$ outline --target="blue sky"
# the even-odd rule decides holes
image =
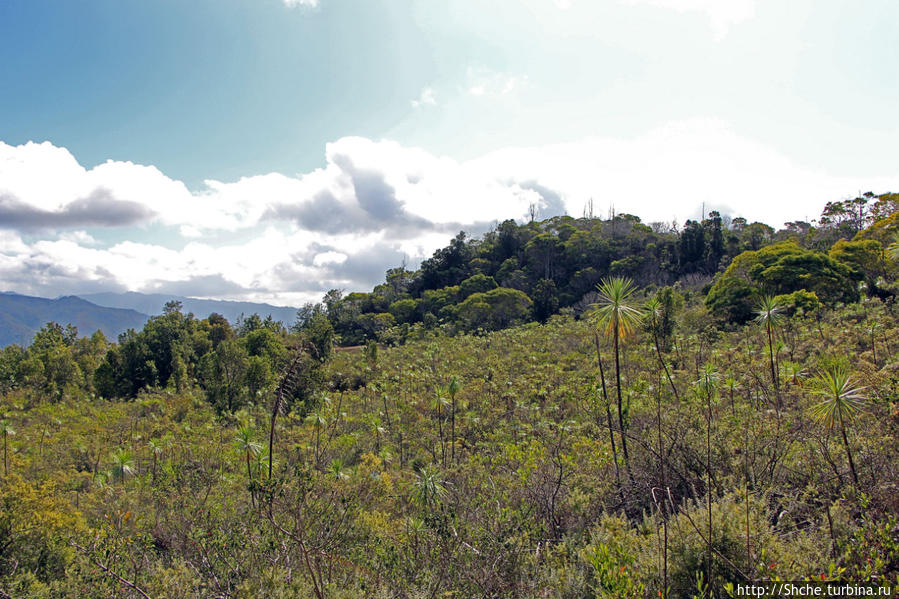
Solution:
[[[778,226],[787,220],[814,218],[826,202],[869,191],[899,190],[899,35],[899,5],[892,1],[652,0],[303,0],[93,1],[1,0],[0,19],[0,275],[9,290],[48,296],[100,290],[161,292],[195,286],[197,295],[299,304],[333,288],[366,289],[405,257],[414,265],[460,229],[481,231],[497,220],[522,217],[534,202],[547,214],[580,214],[586,201],[639,215],[646,221],[697,218],[702,205]]]

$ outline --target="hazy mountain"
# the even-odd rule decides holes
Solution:
[[[152,315],[161,314],[166,303],[173,300],[182,302],[184,313],[193,313],[196,318],[205,318],[214,312],[222,315],[233,325],[242,314],[248,316],[255,313],[264,318],[270,315],[275,321],[280,321],[286,326],[292,325],[296,319],[297,308],[289,307],[280,307],[262,303],[200,299],[161,294],[145,294],[133,292],[121,293],[110,293],[81,294],[83,299],[98,305],[113,308],[125,308]]]
[[[121,309],[100,306],[75,296],[70,296],[51,299],[20,295],[11,293],[0,293],[0,347],[12,344],[28,345],[37,331],[47,322],[54,321],[63,325],[71,324],[77,327],[80,335],[87,336],[100,329],[109,340],[116,340],[119,334],[130,328],[140,329],[147,322],[148,316],[132,309]]]

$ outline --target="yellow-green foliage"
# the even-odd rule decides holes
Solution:
[[[10,544],[0,556],[0,590],[14,597],[142,597],[123,579],[152,597],[596,597],[659,597],[665,555],[671,597],[691,596],[706,565],[707,492],[711,469],[713,588],[746,576],[758,579],[850,576],[873,579],[895,577],[899,562],[895,531],[897,461],[897,323],[892,307],[873,298],[862,304],[784,315],[773,332],[775,369],[781,384],[778,398],[769,379],[767,336],[757,325],[722,333],[711,325],[707,310],[694,302],[673,317],[668,348],[656,352],[652,331],[639,326],[621,347],[622,392],[633,482],[625,469],[615,413],[610,437],[607,408],[616,407],[612,342],[599,337],[608,394],[603,396],[592,325],[566,317],[485,334],[448,337],[429,332],[401,347],[339,352],[321,373],[322,386],[305,401],[294,401],[277,421],[272,480],[268,479],[269,388],[234,412],[217,410],[194,384],[144,391],[131,401],[108,401],[94,397],[53,397],[18,388],[0,398],[0,414],[17,433],[8,440],[10,475],[0,481],[0,523],[11,523]],[[858,489],[851,478],[842,439],[810,417],[816,373],[836,356],[845,355],[868,400],[845,430],[857,462]],[[244,452],[234,442],[241,427],[254,431],[258,451]],[[667,521],[668,551],[663,551],[663,513]],[[747,490],[749,497],[749,554],[746,549]],[[455,408],[446,390],[455,376]],[[132,474],[116,469],[126,457]],[[660,354],[672,377],[669,383],[659,361]],[[710,414],[705,392],[714,387]]]

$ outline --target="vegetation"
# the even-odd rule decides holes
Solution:
[[[899,194],[865,194],[855,199],[828,203],[816,225],[804,222],[789,222],[778,232],[767,225],[711,213],[700,221],[689,220],[683,225],[654,222],[647,225],[631,214],[611,214],[608,219],[566,216],[520,224],[507,220],[479,238],[470,238],[463,232],[414,271],[401,266],[387,271],[385,281],[368,293],[330,291],[319,309],[326,313],[341,344],[358,345],[371,339],[390,344],[401,343],[417,329],[443,326],[449,333],[491,331],[535,320],[543,323],[553,314],[564,313],[579,317],[596,301],[596,285],[610,277],[628,278],[638,287],[660,287],[679,283],[685,289],[702,290],[715,279],[708,293],[708,304],[716,318],[740,325],[752,319],[759,295],[771,295],[788,308],[807,310],[817,305],[857,301],[859,282],[865,282],[868,294],[890,295],[894,292],[879,285],[897,275],[888,247],[899,228],[895,215]],[[317,308],[310,304],[303,312],[310,313]]]
[[[115,344],[50,322],[27,348],[12,345],[0,351],[0,418],[5,465],[0,486],[0,597],[313,597],[569,597],[727,597],[729,585],[750,580],[862,580],[899,584],[899,461],[899,321],[893,296],[897,264],[890,253],[892,212],[869,218],[863,210],[883,199],[847,203],[863,220],[777,233],[747,224],[691,225],[673,240],[691,251],[689,262],[672,253],[670,265],[697,269],[670,281],[651,281],[611,265],[648,252],[645,245],[602,266],[577,301],[570,300],[574,261],[552,257],[546,237],[530,247],[534,262],[499,281],[457,256],[485,245],[457,239],[410,280],[407,270],[387,275],[397,291],[382,312],[353,311],[371,299],[330,296],[320,305],[305,306],[292,329],[253,317],[232,325],[220,316],[197,319],[172,303],[141,330],[124,333]],[[620,216],[606,222],[569,222],[584,243],[627,239],[627,235],[668,236]],[[493,244],[522,251],[559,221],[499,226]],[[884,268],[871,280],[856,253],[839,240],[878,242]],[[563,314],[553,314],[545,295],[549,282],[553,281]],[[366,339],[359,330],[380,331],[363,347],[333,347]],[[533,288],[504,286],[539,274]],[[518,231],[535,233],[522,246]],[[745,314],[745,319],[716,318],[721,314]]]

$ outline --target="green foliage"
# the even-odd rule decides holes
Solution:
[[[594,311],[592,315],[600,327],[605,329],[605,334],[611,338],[625,338],[634,332],[643,318],[643,310],[631,304],[631,297],[636,289],[630,279],[616,277],[604,280],[597,286],[599,297]]]
[[[389,311],[396,321],[402,323],[411,323],[415,321],[421,301],[410,298],[405,298],[394,302],[390,304]]]
[[[456,312],[463,326],[468,330],[474,330],[481,328],[488,330],[496,330],[524,322],[529,318],[533,304],[531,300],[525,293],[518,290],[505,288],[497,288],[485,293],[475,293],[458,305]]]
[[[471,295],[475,293],[485,293],[497,287],[496,281],[491,277],[479,273],[461,282],[459,286],[459,299],[463,300]]]
[[[215,351],[204,356],[200,366],[200,382],[205,388],[208,401],[221,410],[231,412],[241,407],[247,398],[247,376],[249,365],[249,356],[241,341],[224,341]],[[254,384],[259,382],[255,379],[259,373],[254,371]]]
[[[803,290],[799,290],[788,294],[779,295],[772,298],[775,303],[783,307],[786,312],[791,315],[798,314],[811,314],[822,306],[815,293]]]
[[[249,317],[233,328],[223,318],[195,319],[171,305],[143,331],[131,331],[113,345],[98,337],[79,339],[66,327],[48,326],[33,346],[0,352],[0,419],[5,471],[0,483],[0,592],[13,597],[418,597],[689,597],[749,580],[839,579],[893,581],[897,570],[897,353],[899,327],[892,304],[876,294],[859,304],[840,305],[826,273],[836,273],[855,286],[849,265],[809,249],[822,240],[813,227],[793,222],[785,235],[794,242],[762,247],[781,233],[735,220],[729,229],[712,214],[692,228],[694,278],[679,283],[660,274],[653,289],[635,290],[658,273],[681,273],[679,236],[625,214],[604,221],[563,217],[521,225],[509,221],[477,241],[461,237],[422,271],[395,269],[370,293],[332,294],[302,310],[292,331]],[[697,290],[717,267],[753,243],[760,244],[738,278],[725,273],[717,280],[746,283],[746,322],[766,295],[760,325],[718,331]],[[397,324],[374,334],[395,335],[396,345],[375,343],[361,327],[369,317],[408,314],[413,303],[423,322]],[[565,314],[530,323],[552,285]],[[610,265],[636,253],[634,282],[609,280]],[[463,295],[462,284],[478,275],[516,284]],[[366,347],[332,348],[336,336]],[[281,378],[286,363],[297,357],[295,375]],[[279,383],[286,396],[280,406],[271,401]],[[771,395],[768,368],[772,369],[779,393]],[[576,319],[596,302],[595,318]],[[64,375],[65,355],[78,367]],[[804,285],[790,286],[789,271]]]
[[[63,578],[66,574],[66,568],[72,558],[72,551],[68,543],[69,536],[84,534],[84,522],[80,514],[74,512],[55,484],[51,483],[35,484],[15,474],[10,474],[0,479],[0,559],[0,588],[6,586],[10,580],[27,573],[33,574],[35,583],[46,583]],[[32,584],[37,588],[41,584]]]
[[[759,294],[782,295],[802,290],[813,293],[824,303],[848,302],[856,300],[858,296],[849,267],[821,253],[801,248],[791,241],[766,247],[757,251],[748,251],[737,256],[711,288],[707,297],[706,304],[717,317],[728,322],[742,324],[751,318],[755,299]]]
[[[872,240],[866,240],[852,241],[840,240],[830,249],[829,254],[831,258],[851,268],[851,276],[856,280],[865,281],[870,285],[875,283],[877,279],[885,274],[885,266],[883,258],[883,248],[879,242]]]
[[[833,366],[820,372],[814,380],[815,387],[815,393],[824,397],[823,401],[812,407],[812,415],[827,428],[832,429],[837,423],[841,426],[852,423],[857,413],[865,404],[864,388],[856,386],[855,381],[843,367],[837,366]]]

